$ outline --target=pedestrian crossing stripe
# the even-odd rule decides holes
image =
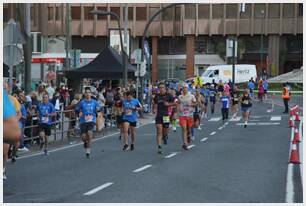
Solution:
[[[281,120],[281,116],[272,116],[270,120],[271,121],[280,121]]]
[[[278,125],[281,123],[277,122],[263,122],[255,123],[254,122],[246,124],[249,126],[253,126],[257,125],[262,126],[274,125]],[[245,124],[243,123],[236,123],[237,126],[242,126]]]
[[[216,118],[212,118],[207,121],[217,121],[221,120],[221,117],[214,117]]]

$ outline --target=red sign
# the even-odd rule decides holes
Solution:
[[[64,62],[64,58],[32,58],[32,62],[35,63],[42,63],[57,62]]]

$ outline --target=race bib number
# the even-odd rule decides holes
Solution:
[[[170,117],[168,116],[163,116],[163,123],[170,123]]]
[[[212,93],[211,92],[210,97],[214,97],[214,93]]]
[[[236,97],[235,96],[234,101],[238,101],[238,98]]]
[[[49,118],[44,116],[42,118],[42,122],[44,123],[48,123],[49,122]]]
[[[243,103],[245,104],[249,104],[249,101],[248,100],[244,100]]]
[[[85,122],[92,122],[93,120],[93,115],[85,115]]]
[[[189,108],[184,108],[183,111],[184,116],[185,115],[189,115],[190,111],[189,112]]]

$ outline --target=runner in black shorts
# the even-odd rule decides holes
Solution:
[[[166,93],[165,83],[160,83],[159,86],[159,92],[155,97],[153,101],[153,113],[156,113],[156,117],[155,120],[157,135],[156,134],[156,139],[158,147],[158,153],[160,154],[162,153],[161,140],[163,137],[164,144],[167,144],[167,139],[168,131],[170,120],[169,107],[175,105],[175,103],[173,103],[173,99],[172,95]]]
[[[239,99],[239,95],[238,90],[236,85],[235,84],[234,89],[235,90],[231,91],[231,103],[232,107],[233,119],[235,119],[237,115],[238,107]]]

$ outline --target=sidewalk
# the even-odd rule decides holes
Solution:
[[[53,138],[48,144],[48,150],[52,150],[62,146],[64,146],[76,144],[81,142],[81,140],[80,136],[76,136],[68,138],[66,135],[63,140],[61,138],[54,140]],[[27,152],[22,151],[18,151],[18,156],[22,157],[23,156],[29,155],[41,152],[43,151],[39,150],[39,145],[35,144],[28,147],[29,151]],[[155,115],[151,114],[145,114],[143,118],[139,118],[138,121],[137,127],[146,124],[148,124],[154,121],[155,117]],[[107,128],[104,132],[94,133],[94,139],[100,137],[108,135],[111,135],[120,131],[115,127],[109,127],[111,128]],[[115,136],[116,138],[118,137],[116,136]]]

